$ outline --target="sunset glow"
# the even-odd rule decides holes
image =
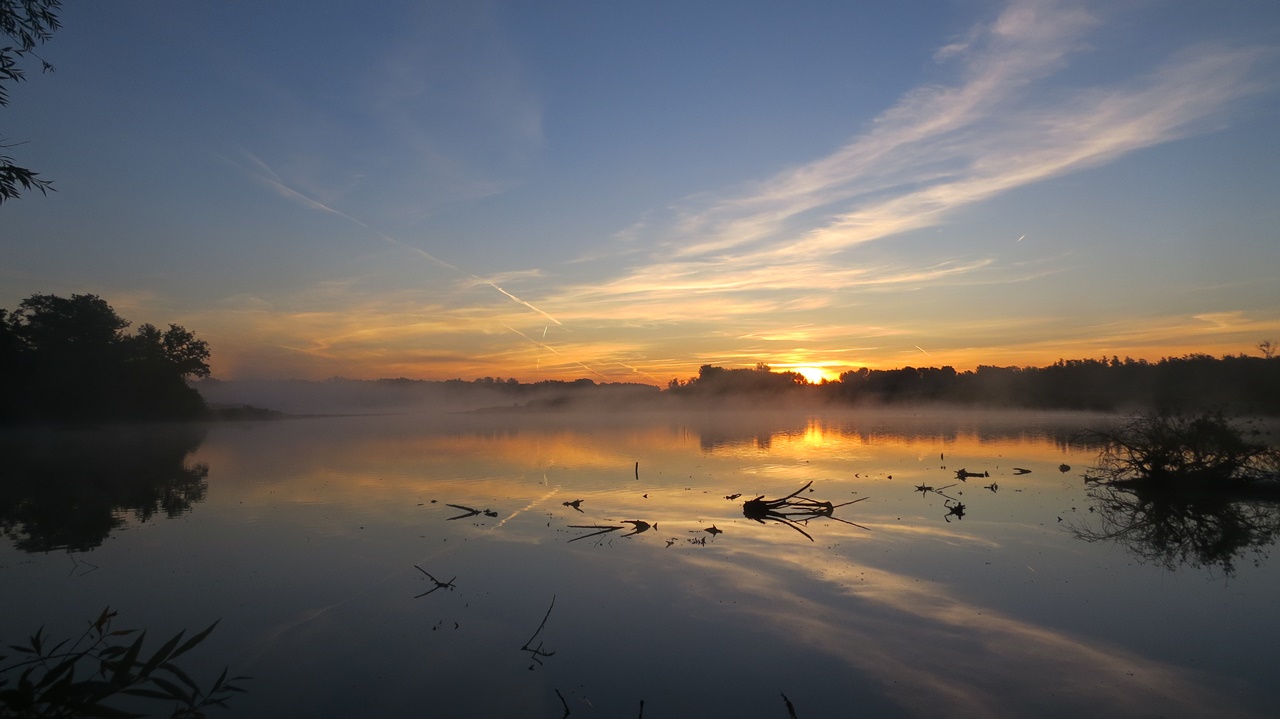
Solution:
[[[833,375],[823,368],[815,367],[797,367],[792,370],[804,376],[810,383],[819,384],[825,380],[830,381],[838,379],[838,373]]]
[[[289,31],[242,33],[242,14],[228,6],[77,4],[63,8],[62,27],[41,52],[59,71],[30,70],[5,109],[5,137],[17,159],[53,181],[56,192],[23,196],[0,207],[0,308],[11,309],[33,293],[97,293],[134,324],[179,322],[210,342],[216,378],[505,378],[664,383],[694,376],[702,365],[791,369],[818,383],[853,368],[1043,366],[1061,359],[1255,353],[1259,341],[1280,339],[1274,187],[1280,186],[1279,6],[1270,2],[1120,4],[1047,0],[895,6],[772,4],[742,14],[736,4],[659,5],[484,3],[408,5],[370,15],[336,2],[305,15],[287,4],[258,12],[257,25]]]

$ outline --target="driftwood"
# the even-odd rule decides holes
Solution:
[[[550,605],[542,621],[529,640],[521,647],[521,651],[528,652],[536,665],[542,665],[542,659],[553,656],[556,651],[545,651],[540,640],[536,646],[531,646],[545,627],[555,603],[555,596],[553,595]],[[535,667],[531,664],[529,668],[532,671]],[[566,705],[566,712],[569,710]]]
[[[582,535],[567,541],[570,543],[584,539],[601,535],[620,530],[626,527],[618,525],[567,525],[571,528],[591,529],[598,530],[588,534]]]
[[[429,578],[435,585],[431,590],[415,596],[415,599],[432,593],[440,589],[446,589],[451,590],[455,588],[454,581],[456,580],[456,576],[445,582],[438,580],[432,575],[424,569],[417,565],[413,566]]]
[[[932,493],[938,494],[946,499],[955,499],[946,494],[942,491],[954,486],[954,483],[939,488],[935,488],[924,484],[916,486],[915,491],[921,492],[923,496]]]
[[[627,537],[642,533],[651,529],[657,529],[657,524],[651,524],[642,520],[621,520],[625,524],[630,524],[633,526],[633,530],[621,536]]]
[[[488,517],[497,517],[498,513],[490,509],[479,510],[462,505],[451,504],[446,505],[462,511],[465,513],[453,517],[449,517],[447,521],[467,518],[483,514]]]
[[[800,527],[811,519],[828,518],[867,530],[867,527],[834,516],[834,509],[866,500],[866,497],[839,504],[823,501],[819,501],[799,496],[813,484],[812,480],[794,492],[780,499],[766,500],[763,495],[743,503],[743,515],[762,524],[767,520],[780,522],[794,529],[814,542],[813,537]]]

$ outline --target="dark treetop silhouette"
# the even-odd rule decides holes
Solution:
[[[171,324],[165,332],[149,324],[142,324],[132,336],[124,331],[131,323],[117,315],[108,303],[94,295],[74,295],[70,298],[36,294],[23,301],[13,313],[0,309],[0,423],[52,422],[50,423],[190,419],[204,416],[207,408],[199,393],[187,384],[187,378],[208,376],[209,345],[181,326]]]
[[[44,72],[52,71],[54,67],[34,53],[35,48],[50,39],[59,26],[57,14],[61,4],[59,0],[2,0],[0,4],[0,31],[8,41],[0,40],[0,107],[8,104],[7,83],[24,81],[26,75],[18,62],[30,54],[40,60]],[[20,196],[20,190],[39,190],[42,194],[52,189],[50,182],[38,178],[35,172],[13,164],[12,159],[0,153],[0,203]],[[0,134],[0,150],[13,146]]]

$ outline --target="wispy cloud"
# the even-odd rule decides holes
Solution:
[[[931,309],[968,287],[1023,282],[1064,271],[1063,255],[1027,257],[1042,246],[1039,230],[1018,228],[985,251],[957,243],[925,252],[897,252],[893,240],[908,237],[919,251],[922,229],[941,226],[964,209],[1034,183],[1104,165],[1142,149],[1221,127],[1237,101],[1262,88],[1258,67],[1272,57],[1266,49],[1213,44],[1190,46],[1147,65],[1119,69],[1105,84],[1074,84],[1070,63],[1090,51],[1091,34],[1104,22],[1074,2],[1011,0],[997,16],[941,43],[934,56],[941,81],[912,88],[831,153],[747,184],[687,199],[672,211],[641,214],[592,255],[549,270],[510,271],[481,277],[376,229],[349,207],[247,152],[238,165],[278,196],[350,222],[454,274],[458,281],[422,302],[423,313],[383,302],[324,329],[303,320],[291,348],[327,361],[354,364],[370,348],[415,346],[424,356],[443,357],[462,334],[474,364],[497,363],[545,369],[552,364],[614,377],[619,368],[653,377],[689,362],[833,356],[864,357],[874,350],[880,362],[919,363],[926,353],[958,366],[974,361],[1020,364],[1083,354],[1115,345],[1130,346],[1245,331],[1237,317],[1223,313],[1168,318],[1149,328],[1141,325],[1064,327],[1050,317],[956,318],[943,327],[937,318],[884,309],[886,297],[930,289]],[[370,100],[382,123],[429,162],[436,162],[435,129],[413,110],[436,97],[440,69],[430,48],[398,49],[391,56],[392,69]],[[497,69],[482,64],[472,70],[508,78],[467,99],[468,106],[503,117],[502,108],[518,110],[499,133],[527,150],[541,143],[540,110],[507,57]],[[441,295],[478,289],[495,303],[470,294],[456,304]],[[547,326],[565,331],[549,340],[542,331]]]
[[[696,301],[711,294],[784,292],[800,288],[835,291],[943,280],[989,268],[993,260],[966,256],[963,247],[924,266],[873,267],[848,254],[858,245],[941,224],[957,210],[1033,183],[1105,164],[1134,151],[1212,128],[1232,102],[1258,89],[1252,72],[1268,51],[1219,45],[1196,46],[1107,86],[1068,86],[1056,76],[1087,44],[1089,33],[1100,22],[1077,4],[1038,0],[1013,0],[995,19],[936,52],[939,62],[955,65],[956,82],[912,89],[861,133],[830,155],[784,171],[715,200],[691,200],[659,240],[661,251],[616,279],[566,292],[565,299],[613,298],[664,300],[680,293]]]

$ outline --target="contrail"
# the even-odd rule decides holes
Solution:
[[[500,520],[490,531],[498,529],[510,520],[523,513],[539,505],[557,494],[560,488],[557,487],[547,492],[542,496],[531,501],[524,507],[513,511],[506,517]]]
[[[661,385],[663,381],[645,371],[622,362],[618,361],[616,364],[632,371],[643,375],[657,382]]]
[[[922,348],[917,345],[917,346],[914,347],[917,349],[928,356],[932,356],[931,354]]]
[[[303,194],[285,185],[269,166],[251,153],[240,150],[257,169],[246,168],[233,161],[231,162],[247,172],[257,181],[268,186],[284,197],[298,202],[310,208],[333,214],[359,226],[397,247],[415,253],[436,264],[471,278],[492,288],[513,301],[524,306],[563,328],[563,323],[548,313],[507,291],[493,282],[466,271],[423,250],[392,237],[374,228],[362,221]]]
[[[1016,242],[1017,243],[1019,243],[1028,235],[1024,234],[1020,236]]]
[[[545,343],[533,339],[518,330],[504,324],[504,328],[520,336],[541,348],[549,351],[571,362],[604,379],[609,379],[605,375],[597,371],[593,368],[581,362],[571,359]]]

